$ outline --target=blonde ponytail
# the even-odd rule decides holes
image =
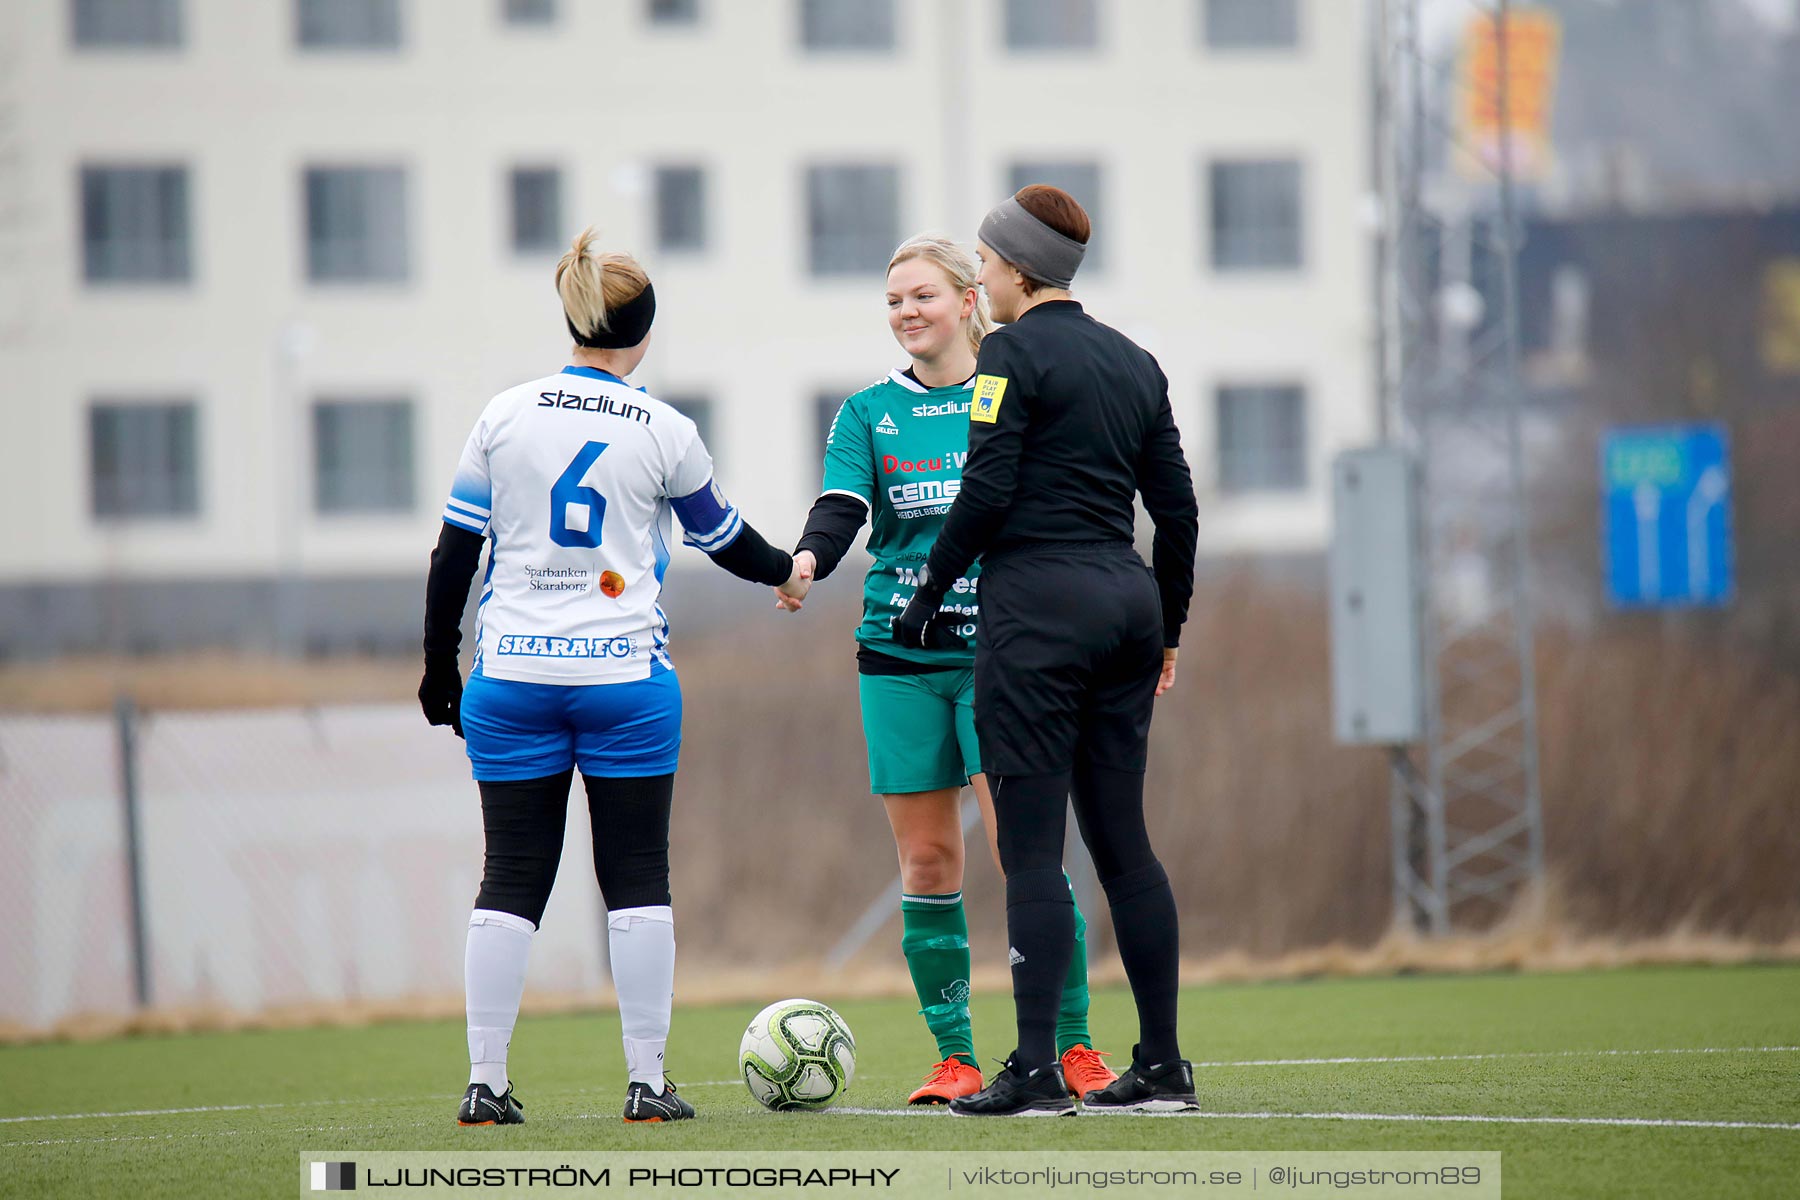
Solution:
[[[610,329],[609,314],[638,296],[650,284],[647,274],[633,256],[620,252],[599,252],[593,248],[598,235],[592,225],[576,236],[556,267],[555,279],[566,317],[572,329],[580,336],[592,336]]]

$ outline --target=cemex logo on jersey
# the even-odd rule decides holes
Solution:
[[[924,480],[892,485],[887,490],[888,498],[897,515],[903,519],[947,513],[960,490],[960,479]]]
[[[890,414],[884,413],[882,419],[875,427],[875,432],[880,434],[898,436],[899,431]]]
[[[541,392],[537,407],[551,408],[616,415],[648,425],[652,419],[647,409],[628,400],[610,396],[583,396],[573,393],[567,393],[559,389],[555,392]]]
[[[882,469],[884,474],[905,473],[922,473],[941,470],[948,466],[956,470],[961,470],[967,457],[967,451],[953,451],[944,455],[911,461],[903,460],[891,455],[882,456]]]
[[[500,637],[496,652],[501,655],[561,658],[630,658],[638,652],[637,639],[629,637],[599,638],[567,637],[552,637],[508,634]]]

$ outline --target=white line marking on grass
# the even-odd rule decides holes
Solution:
[[[1800,1131],[1800,1123],[1793,1123],[1642,1118],[1519,1116],[1460,1114],[1391,1114],[1338,1112],[1318,1113],[1246,1112],[1202,1112],[1185,1114],[1160,1114],[1164,1116],[1184,1116],[1220,1119],[1291,1120],[1325,1120],[1391,1122],[1423,1122],[1630,1127],[1647,1127]]]
[[[1389,1056],[1197,1061],[1192,1064],[1196,1069],[1213,1068],[1329,1065],[1392,1064],[1518,1059],[1788,1053],[1800,1052],[1800,1045],[1728,1047],[1589,1050],[1479,1053],[1452,1055]],[[342,1099],[183,1107],[142,1110],[104,1111],[0,1117],[0,1124],[194,1114],[214,1112],[261,1111],[340,1104]],[[693,1088],[734,1086],[742,1082],[738,1079],[692,1081],[679,1087]],[[903,1112],[914,1116],[913,1110],[856,1110],[840,1109],[836,1111],[890,1115]],[[409,1102],[434,1098],[416,1095],[412,1097],[381,1097],[384,1102]],[[584,1094],[598,1089],[579,1089]]]
[[[76,1113],[16,1116],[0,1118],[0,1124],[69,1120],[193,1114],[198,1113],[270,1110],[339,1104],[342,1100],[319,1100],[311,1101],[183,1107],[150,1110],[104,1111]]]
[[[1800,1046],[1779,1045],[1736,1047],[1590,1050],[1480,1053],[1443,1055],[1299,1058],[1285,1059],[1196,1061],[1192,1064],[1195,1069],[1263,1066],[1283,1066],[1391,1064],[1545,1058],[1620,1057],[1638,1056],[1779,1053],[1800,1052]]]
[[[1161,1119],[1313,1120],[1426,1123],[1466,1123],[1717,1129],[1800,1131],[1800,1123],[1641,1118],[1520,1116],[1465,1114],[1398,1114],[1335,1112],[1189,1112],[1167,1113],[1104,1114],[1090,1118],[1110,1121],[1133,1116]],[[915,1116],[949,1116],[948,1110],[940,1108],[911,1107],[904,1109],[835,1107],[823,1111],[825,1115],[910,1117]]]
[[[153,1135],[122,1135],[35,1140],[29,1141],[0,1142],[0,1151],[15,1147],[148,1141],[165,1141],[223,1136],[235,1136],[255,1131],[227,1128],[202,1131]],[[304,1127],[287,1131],[291,1133],[311,1133],[334,1132],[368,1133],[374,1127],[366,1125],[338,1125],[318,1127]],[[425,1128],[431,1123],[415,1121],[410,1128]]]

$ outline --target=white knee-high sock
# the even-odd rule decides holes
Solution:
[[[477,909],[471,914],[466,945],[465,968],[467,1031],[471,1067],[470,1084],[483,1083],[499,1096],[507,1090],[507,1053],[521,1001],[529,949],[536,926],[523,917],[501,911]]]
[[[658,1096],[664,1091],[663,1060],[671,1019],[675,945],[671,907],[664,905],[612,910],[608,916],[611,969],[621,1018],[623,1046],[630,1081],[646,1083]]]

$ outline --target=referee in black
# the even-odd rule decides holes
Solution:
[[[953,1113],[971,1116],[1074,1114],[1054,1048],[1057,1007],[1073,946],[1073,903],[1061,864],[1068,797],[1110,903],[1117,941],[1139,1013],[1140,1035],[1131,1066],[1112,1085],[1081,1097],[1087,1112],[1198,1112],[1191,1067],[1176,1044],[1178,917],[1167,876],[1149,844],[1143,813],[1143,785],[1153,701],[1174,683],[1176,649],[1193,588],[1198,509],[1161,369],[1149,352],[1086,314],[1068,291],[1091,232],[1087,212],[1061,189],[1033,184],[988,213],[980,228],[981,282],[1003,327],[985,339],[979,354],[966,462],[958,495],[893,636],[912,647],[950,644],[953,614],[938,614],[947,587],[982,557],[973,700],[983,768],[992,784],[1005,886],[1019,1046],[986,1090],[952,1102]],[[1133,549],[1134,496],[1140,494],[1155,526],[1152,572]]]

